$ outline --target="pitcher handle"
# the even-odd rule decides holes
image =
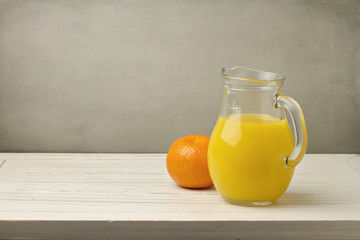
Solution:
[[[296,166],[302,159],[305,153],[307,145],[307,134],[305,122],[303,114],[301,109],[298,103],[293,99],[287,96],[278,96],[275,106],[276,108],[281,107],[288,111],[290,117],[290,121],[288,120],[289,125],[291,124],[294,130],[294,136],[295,146],[293,151],[289,157],[287,157],[286,162],[287,166]]]

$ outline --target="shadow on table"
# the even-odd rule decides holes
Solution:
[[[205,192],[216,192],[216,190],[214,186],[211,186],[207,188],[188,188],[182,187],[178,185],[176,185],[178,188],[187,190],[191,191],[195,191],[200,192],[198,191]]]
[[[316,194],[312,193],[304,193],[297,191],[291,191],[287,192],[279,199],[273,204],[267,207],[273,207],[275,208],[284,206],[295,205],[302,206],[307,205],[309,206],[324,204],[325,200],[320,197]]]

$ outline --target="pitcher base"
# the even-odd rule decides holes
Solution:
[[[223,197],[226,202],[237,205],[244,206],[249,206],[256,207],[267,206],[273,204],[273,202],[271,201],[252,202],[250,201],[243,201],[228,199],[224,197]]]

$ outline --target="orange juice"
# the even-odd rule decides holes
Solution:
[[[295,168],[286,166],[285,158],[290,155],[294,147],[294,141],[286,119],[281,120],[267,115],[243,115],[231,115],[225,118],[220,116],[214,129],[210,141],[208,151],[208,164],[211,177],[218,192],[227,200],[234,203],[243,201],[250,202],[271,202],[279,198],[286,190],[292,178]]]

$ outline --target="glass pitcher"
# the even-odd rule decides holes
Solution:
[[[229,69],[222,69],[224,84],[224,96],[220,115],[211,136],[208,151],[208,165],[211,177],[216,189],[225,200],[231,203],[239,205],[255,205],[259,206],[272,204],[277,199],[281,197],[286,190],[292,178],[295,167],[301,160],[305,154],[307,142],[307,136],[304,118],[300,107],[294,99],[281,95],[281,88],[284,82],[284,77],[276,73],[255,70],[243,67],[234,67]],[[288,125],[292,125],[293,133]],[[285,117],[287,110],[289,118]]]

